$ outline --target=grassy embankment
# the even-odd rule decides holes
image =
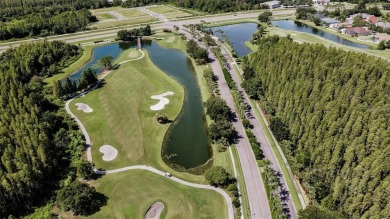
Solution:
[[[98,191],[104,193],[109,197],[107,205],[101,208],[99,212],[88,218],[143,218],[148,209],[154,202],[159,201],[163,202],[165,207],[162,213],[162,218],[227,218],[227,210],[224,206],[225,201],[222,196],[215,192],[202,189],[193,188],[177,183],[159,175],[143,170],[135,170],[108,175],[91,183],[96,187]]]
[[[327,47],[334,47],[347,51],[361,52],[365,53],[369,55],[372,55],[389,60],[390,60],[390,51],[370,50],[358,49],[353,47],[342,45],[344,44],[337,43],[332,41],[312,34],[304,33],[296,31],[286,30],[280,28],[274,27],[267,27],[268,35],[273,35],[286,36],[289,34],[292,39],[297,42],[302,43],[318,43],[323,45]],[[251,43],[249,43],[247,41],[246,45]],[[252,48],[255,49],[255,47]]]

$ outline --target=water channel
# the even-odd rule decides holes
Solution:
[[[185,54],[177,50],[162,47],[157,43],[153,41],[143,41],[142,46],[148,53],[153,63],[171,77],[178,81],[185,89],[185,99],[181,114],[175,122],[171,125],[164,142],[166,154],[171,155],[170,162],[183,167],[187,169],[196,167],[206,163],[210,159],[212,154],[205,121],[205,117],[202,103],[200,89],[197,82],[196,74],[191,62]],[[89,67],[94,68],[98,60],[104,56],[111,55],[115,60],[124,50],[136,47],[135,43],[126,43],[122,42],[100,46],[93,49],[93,54],[90,61],[80,69],[75,72],[71,77],[74,81],[81,77],[81,72]]]

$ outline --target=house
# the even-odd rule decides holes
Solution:
[[[352,36],[365,36],[370,35],[370,30],[369,32],[368,28],[364,27],[349,27],[341,30],[343,34],[349,35]]]
[[[325,27],[326,25],[327,27],[331,25],[332,24],[339,23],[341,22],[335,19],[329,18],[325,18],[321,19],[321,20]]]
[[[338,23],[330,24],[329,27],[335,30],[338,30],[346,28],[352,27],[352,25],[346,22],[342,22],[344,23]]]
[[[279,1],[271,1],[263,3],[269,6],[269,9],[273,9],[278,8],[281,6],[281,2]]]
[[[315,4],[319,4],[324,5],[329,3],[331,1],[329,0],[313,0],[314,5]]]
[[[385,33],[377,33],[375,36],[375,38],[377,42],[384,41],[390,41],[390,35]]]
[[[379,27],[381,27],[385,29],[390,28],[390,23],[388,22],[377,22],[375,25]]]
[[[322,19],[327,18],[325,14],[322,14],[316,13],[312,15],[313,18],[318,17],[316,18]]]
[[[369,22],[374,24],[379,22],[380,21],[379,18],[373,15],[369,15],[371,16],[368,16],[366,20]]]

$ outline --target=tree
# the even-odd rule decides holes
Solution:
[[[262,82],[260,78],[256,77],[243,81],[242,86],[250,97],[258,100],[264,93],[262,86]],[[248,75],[247,75],[243,77],[248,77]]]
[[[220,186],[222,187],[227,186],[232,179],[231,177],[226,171],[223,167],[219,166],[214,166],[205,171],[204,175],[206,179],[211,185],[216,186]]]
[[[262,13],[258,16],[258,20],[261,22],[267,23],[271,20],[272,12],[268,11],[266,11]]]
[[[310,205],[305,208],[306,209],[300,210],[298,212],[298,217],[301,219],[314,219],[312,218],[321,219],[345,219],[348,217],[345,217],[342,215],[336,212],[333,212],[328,210],[322,209],[318,207],[311,205]]]
[[[377,47],[378,50],[385,50],[386,48],[386,46],[385,41],[380,41]]]
[[[117,38],[120,40],[127,40],[129,36],[127,35],[129,35],[127,30],[119,30],[117,33]]]
[[[374,7],[368,8],[368,14],[373,15],[379,17],[383,14],[381,13],[380,9],[376,6]]]
[[[78,167],[78,174],[79,174],[85,179],[90,179],[93,175],[94,174],[93,167],[92,163],[86,160],[82,160],[84,161],[81,161]]]
[[[65,93],[63,86],[61,82],[62,81],[57,80],[59,81],[54,81],[53,84],[53,94],[58,97],[62,97]]]
[[[158,123],[163,124],[169,123],[167,122],[169,121],[166,115],[161,113],[157,113],[156,116],[156,121],[157,119]]]
[[[78,88],[79,90],[87,88],[92,85],[96,83],[98,80],[95,74],[93,69],[89,68],[81,73],[83,74],[79,80]]]
[[[74,84],[68,76],[65,80],[64,91],[67,94],[71,94],[75,92],[76,90],[76,88]]]
[[[211,119],[216,120],[226,120],[230,118],[231,114],[231,110],[226,104],[226,102],[219,97],[210,97],[206,102],[206,106],[207,110],[206,112],[210,117]]]
[[[75,182],[59,191],[57,198],[57,203],[63,210],[68,211],[72,211],[76,215],[87,216],[92,214],[98,211],[100,207],[106,204],[107,198],[103,195],[97,192],[94,187],[91,187],[86,184],[75,181]]]
[[[314,22],[316,26],[320,26],[321,24],[321,19],[317,17],[315,17],[313,18],[313,22]]]
[[[146,26],[143,31],[143,35],[148,36],[152,35],[152,31],[150,25],[149,24],[147,25]]]
[[[232,124],[225,120],[217,120],[216,122],[211,124],[210,127],[210,133],[209,135],[212,140],[217,141],[223,138],[227,139],[229,143],[232,143],[234,140],[235,133],[236,133],[234,128],[233,128]]]
[[[111,56],[106,56],[102,57],[99,61],[98,64],[99,65],[101,69],[105,70],[109,70],[113,68],[113,62],[114,58]]]

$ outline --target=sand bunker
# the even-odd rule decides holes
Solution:
[[[99,151],[104,154],[103,155],[102,159],[105,161],[111,161],[116,158],[116,157],[118,153],[118,151],[112,146],[108,145],[104,145],[102,146],[101,146],[99,150]]]
[[[155,202],[149,209],[145,215],[144,219],[158,219],[160,218],[160,214],[161,214],[164,208],[164,204],[160,202]]]
[[[77,110],[81,110],[85,112],[86,113],[90,113],[94,111],[86,104],[82,103],[76,103],[75,105],[78,107]]]
[[[169,92],[166,92],[162,94],[151,96],[152,99],[160,100],[160,102],[156,104],[151,106],[150,109],[154,111],[160,110],[165,108],[164,107],[164,106],[169,103],[169,99],[165,98],[165,96],[173,95],[175,93],[171,91],[167,91]]]

